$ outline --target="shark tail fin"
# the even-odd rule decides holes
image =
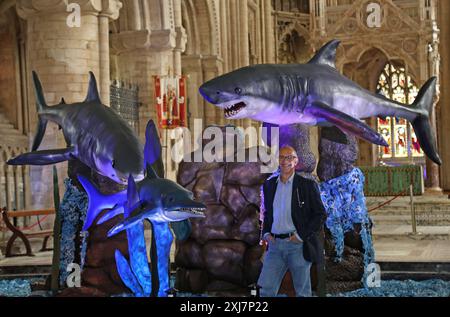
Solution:
[[[435,134],[430,123],[430,116],[433,109],[433,98],[435,94],[436,84],[437,77],[432,77],[421,88],[412,106],[418,114],[416,118],[411,122],[419,143],[425,154],[434,162],[440,166],[442,162],[437,151]]]
[[[109,203],[108,201],[110,200],[108,196],[102,194],[88,179],[81,175],[77,175],[78,180],[82,185],[86,192],[88,196],[88,207],[85,222],[83,228],[83,232],[89,229],[101,211],[107,208],[111,208],[110,204],[114,202]]]
[[[36,151],[40,145],[44,136],[48,120],[41,117],[48,107],[45,100],[41,83],[37,74],[34,70],[32,76],[35,93],[38,118],[38,122],[36,132],[36,134],[34,138],[32,147],[32,151]]]

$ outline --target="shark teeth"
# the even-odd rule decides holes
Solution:
[[[204,215],[205,208],[178,208],[177,211],[190,213],[198,215]]]
[[[239,102],[239,103],[228,106],[225,106],[224,111],[225,118],[229,118],[234,116],[244,108],[245,108],[246,104],[243,102]]]

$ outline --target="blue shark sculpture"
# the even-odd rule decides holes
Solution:
[[[87,179],[79,174],[78,179],[88,194],[89,202],[86,220],[83,230],[87,230],[92,224],[102,210],[111,209],[96,222],[100,224],[123,212],[124,220],[112,228],[108,233],[109,237],[114,235],[123,230],[127,231],[128,244],[129,248],[130,263],[117,249],[115,253],[116,262],[119,274],[127,287],[131,289],[136,296],[165,296],[169,286],[169,257],[170,249],[173,239],[172,233],[169,228],[169,222],[180,221],[194,217],[204,217],[205,205],[193,199],[193,194],[173,181],[158,177],[151,165],[157,161],[160,155],[160,146],[155,124],[150,120],[146,129],[146,143],[144,147],[144,162],[147,166],[145,178],[141,181],[136,183],[131,175],[128,180],[127,190],[110,195],[104,195]],[[149,271],[145,244],[143,220],[149,220],[152,225],[152,237],[151,256],[152,272]]]
[[[39,118],[37,130],[32,147],[32,152],[22,154],[8,161],[9,165],[48,165],[76,158],[100,174],[109,178],[118,183],[126,184],[127,179],[130,174],[138,181],[144,178],[143,151],[141,143],[131,128],[115,111],[101,103],[94,74],[90,72],[90,80],[86,99],[82,103],[67,104],[63,102],[54,106],[47,106],[40,81],[37,75],[33,70],[33,81],[35,90],[37,111]],[[68,148],[37,151],[44,136],[48,121],[52,121],[61,126]]]
[[[335,126],[344,131],[378,145],[388,146],[382,136],[360,120],[375,116],[384,117],[391,116],[406,119],[411,122],[424,153],[437,164],[441,164],[441,160],[437,152],[434,133],[429,121],[435,92],[436,78],[432,77],[423,85],[414,103],[409,106],[388,99],[381,95],[369,92],[339,73],[335,67],[336,49],[341,41],[333,40],[322,47],[314,57],[306,64],[263,64],[244,67],[213,79],[203,84],[198,90],[207,101],[224,110],[224,114],[227,119],[238,119],[249,118],[271,124],[284,125],[299,123],[310,125]]]

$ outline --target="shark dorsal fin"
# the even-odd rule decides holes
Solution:
[[[66,104],[65,100],[62,96],[60,103],[61,104]]]
[[[138,193],[136,184],[131,174],[130,174],[128,179],[127,190],[127,202],[125,205],[124,215],[126,219],[127,218],[130,217],[134,206],[139,202],[139,195]]]
[[[151,179],[160,178],[156,173],[155,171],[150,164],[147,164],[146,167],[146,177]]]
[[[314,64],[327,65],[333,68],[336,68],[336,50],[339,44],[340,44],[340,40],[334,39],[325,44],[315,55],[308,63],[310,64]]]
[[[87,96],[84,102],[97,102],[101,103],[98,91],[97,84],[95,76],[91,70],[89,73],[90,78],[89,80],[88,91]]]

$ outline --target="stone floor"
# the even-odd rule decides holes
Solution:
[[[374,245],[376,262],[450,262],[450,240],[414,240],[413,238],[409,240],[392,240],[388,239],[374,240]]]
[[[418,234],[412,236],[412,231],[409,201],[409,197],[399,197],[390,203],[370,213],[370,216],[374,219],[373,237],[376,259],[377,262],[446,262],[450,263],[450,225],[417,226],[417,230]],[[0,267],[5,266],[14,266],[51,265],[52,252],[39,252],[33,257],[20,257],[6,258],[0,254]],[[441,213],[450,214],[450,200],[447,195],[433,196],[422,195],[415,198],[415,202],[424,206],[433,205]],[[367,197],[367,201],[368,209],[378,206],[384,202],[388,201],[390,197]],[[33,250],[39,250],[40,246],[41,240],[37,239],[33,244]],[[150,241],[151,237],[151,230],[145,230],[146,241]],[[171,262],[174,262],[174,255],[175,245],[171,250]],[[3,242],[0,247],[5,247]]]
[[[11,266],[42,266],[51,265],[52,261],[52,257],[53,251],[47,251],[43,252],[38,252],[34,254],[36,255],[31,257],[27,256],[9,257],[8,258],[4,257],[5,258],[0,259],[0,267]]]
[[[376,261],[387,262],[450,262],[450,240],[433,239],[435,240],[421,239],[420,235],[407,238],[397,239],[391,239],[384,237],[378,240],[375,235],[374,244],[376,257]],[[0,267],[5,266],[32,266],[51,265],[52,257],[52,251],[38,252],[32,257],[23,256],[19,257],[4,258],[0,259]],[[424,228],[418,227],[419,231],[428,232]],[[173,262],[173,247],[172,249],[171,259]],[[397,228],[396,231],[400,231],[404,228]],[[432,227],[436,231],[438,227]],[[448,234],[450,228],[446,228]]]

